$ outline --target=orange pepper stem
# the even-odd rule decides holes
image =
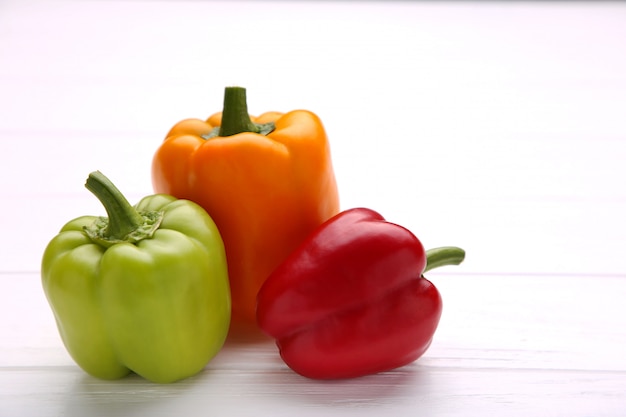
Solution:
[[[248,113],[246,94],[245,88],[239,87],[225,87],[224,102],[221,126],[219,132],[219,136],[229,136],[244,132],[250,132],[259,133],[259,126],[252,122]]]

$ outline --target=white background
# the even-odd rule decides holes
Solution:
[[[517,415],[618,416],[626,412],[626,307],[626,219],[626,4],[621,2],[577,2],[247,1],[3,1],[0,5],[0,181],[2,193],[0,256],[0,416],[135,415],[280,415],[332,413],[336,415]],[[44,247],[66,221],[84,214],[104,214],[98,202],[83,186],[89,171],[103,170],[133,202],[152,192],[150,169],[152,155],[173,123],[188,117],[204,118],[221,109],[224,86],[246,86],[250,113],[309,109],[321,116],[329,136],[343,209],[364,205],[411,229],[427,247],[454,245],[467,249],[466,262],[430,274],[444,298],[444,315],[432,346],[423,358],[401,370],[355,380],[323,384],[294,375],[281,363],[272,341],[231,341],[201,375],[174,385],[158,386],[133,377],[111,383],[85,376],[65,352],[40,285],[39,265]]]

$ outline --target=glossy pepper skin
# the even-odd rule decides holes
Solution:
[[[190,119],[178,123],[172,128],[154,156],[152,174],[154,190],[195,201],[207,210],[218,226],[226,247],[233,304],[233,322],[255,324],[256,295],[265,279],[297,246],[310,232],[339,211],[339,199],[327,136],[320,120],[313,112],[298,110],[285,113],[270,112],[255,118],[248,115],[244,88],[228,87],[225,94],[223,113],[216,113],[206,120]]]
[[[109,217],[83,216],[68,222],[46,247],[42,262],[42,278],[43,288],[54,314],[61,337],[72,358],[87,373],[102,379],[117,379],[134,372],[153,382],[168,383],[193,375],[201,371],[223,346],[229,326],[231,307],[225,253],[218,230],[209,215],[197,204],[165,195],[146,196],[133,208],[107,178],[97,172],[91,174],[86,185],[105,205]]]
[[[345,211],[330,219],[309,236],[269,277],[259,292],[257,315],[259,325],[263,331],[275,339],[282,358],[288,366],[301,375],[316,379],[332,379],[357,377],[397,368],[412,362],[422,355],[429,346],[438,324],[442,309],[441,297],[434,285],[422,276],[427,264],[427,255],[420,241],[406,228],[387,222],[380,214],[368,209],[358,208]],[[435,255],[433,260],[441,265],[461,262],[465,252],[457,248],[445,248],[443,257]]]

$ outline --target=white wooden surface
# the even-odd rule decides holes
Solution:
[[[124,1],[26,2],[0,1],[0,215],[0,417],[19,416],[204,415],[247,416],[341,415],[377,416],[623,416],[626,412],[626,255],[626,2],[352,2]],[[88,173],[100,168],[134,201],[152,192],[149,171],[152,154],[171,125],[185,117],[205,117],[220,109],[224,85],[247,86],[250,112],[307,108],[321,115],[330,136],[343,207],[367,206],[412,229],[428,247],[451,244],[467,249],[466,263],[430,274],[443,296],[445,313],[430,350],[417,362],[392,372],[347,381],[317,382],[294,375],[280,360],[270,339],[232,339],[202,374],[176,384],[155,385],[135,377],[108,383],[87,376],[73,363],[63,348],[38,279],[42,250],[63,223],[82,214],[104,214],[98,203],[82,186]]]

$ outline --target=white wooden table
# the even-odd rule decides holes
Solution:
[[[42,2],[0,1],[0,208],[0,416],[291,416],[296,415],[371,416],[624,416],[626,405],[626,2],[326,2],[108,1]],[[231,340],[201,374],[173,385],[156,385],[133,376],[113,382],[90,378],[73,363],[63,347],[39,282],[42,249],[66,221],[83,214],[104,214],[83,183],[88,173],[99,168],[134,201],[152,192],[149,169],[152,155],[170,126],[185,117],[205,117],[219,109],[226,84],[247,87],[250,112],[307,108],[321,116],[330,137],[343,208],[367,206],[414,231],[426,246],[457,245],[467,249],[466,263],[430,274],[443,295],[444,314],[431,348],[417,362],[395,371],[352,380],[319,383],[296,375],[282,363],[271,339]]]

